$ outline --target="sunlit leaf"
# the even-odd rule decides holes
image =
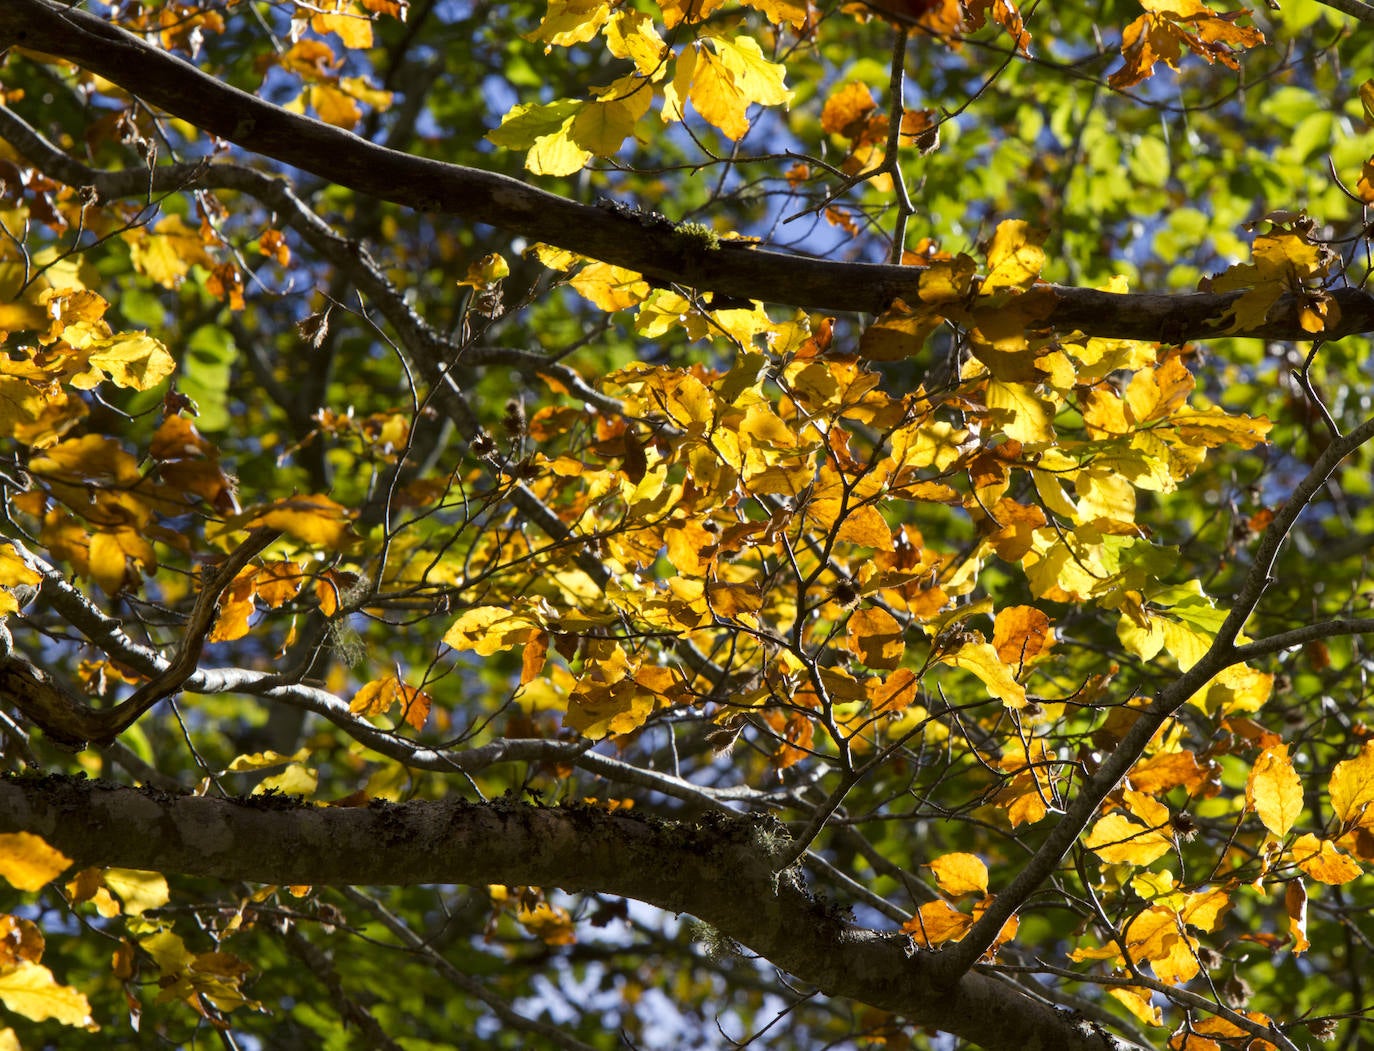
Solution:
[[[59,984],[47,968],[39,964],[25,960],[0,974],[0,1001],[10,1011],[35,1021],[51,1020],[73,1027],[95,1028],[88,999],[75,989]]]
[[[1247,781],[1246,792],[1247,804],[1255,809],[1266,828],[1275,835],[1282,837],[1290,830],[1303,809],[1303,794],[1302,783],[1288,755],[1286,746],[1280,745],[1264,751],[1255,762]]]
[[[25,891],[36,891],[57,877],[71,865],[71,860],[59,851],[51,847],[39,836],[26,832],[0,834],[0,876],[17,889]]]
[[[1355,758],[1338,763],[1334,768],[1329,782],[1330,802],[1337,819],[1346,827],[1360,827],[1374,829],[1374,741],[1366,741],[1360,752]]]
[[[1319,882],[1330,885],[1341,885],[1357,878],[1362,874],[1362,867],[1328,840],[1320,840],[1312,834],[1303,834],[1295,839],[1290,849],[1293,858],[1303,872]]]
[[[988,887],[988,871],[984,862],[975,855],[966,853],[950,853],[932,861],[929,866],[934,872],[941,890],[954,897],[970,893],[986,894]]]

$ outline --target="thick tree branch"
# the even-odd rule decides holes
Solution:
[[[502,175],[416,157],[368,142],[350,132],[289,112],[216,80],[195,67],[84,11],[43,0],[7,0],[0,8],[0,47],[18,46],[60,56],[104,77],[142,99],[240,147],[374,197],[421,210],[483,223],[641,272],[649,278],[739,297],[815,309],[879,313],[897,297],[916,302],[920,268],[833,262],[750,248],[724,241],[718,249],[623,211],[580,204]],[[1299,325],[1300,299],[1289,295],[1276,304],[1263,324],[1228,333],[1227,310],[1241,294],[1115,294],[1090,289],[1043,285],[1044,323],[1062,331],[1078,330],[1095,336],[1178,342],[1224,335],[1302,340],[1314,338]],[[1341,314],[1336,326],[1320,334],[1325,341],[1374,329],[1374,297],[1355,289],[1334,290]]]
[[[915,1024],[939,1028],[994,1051],[1099,1051],[1134,1047],[985,975],[969,973],[947,990],[935,986],[927,954],[914,951],[904,936],[854,927],[773,866],[787,833],[771,820],[714,815],[693,826],[624,816],[589,807],[551,809],[512,804],[417,803],[350,808],[311,807],[277,797],[225,800],[142,791],[83,780],[55,778],[0,780],[0,832],[34,832],[80,865],[114,866],[265,883],[329,885],[526,884],[620,895],[699,918],[828,995],[841,995],[902,1015]]]

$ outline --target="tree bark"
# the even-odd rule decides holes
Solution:
[[[775,874],[772,861],[786,846],[786,832],[769,818],[712,814],[692,824],[613,814],[592,806],[549,808],[513,803],[418,802],[351,808],[318,807],[275,795],[229,800],[175,795],[66,777],[0,780],[0,832],[25,831],[39,835],[79,866],[112,866],[274,884],[348,885],[463,884],[532,885],[624,895],[672,912],[689,913],[828,995],[846,997],[895,1013],[914,1024],[944,1030],[993,1051],[1099,1051],[1137,1047],[978,972],[965,974],[950,988],[936,986],[928,954],[913,949],[904,934],[858,928],[798,884],[790,872]]]
[[[421,158],[376,145],[349,132],[279,108],[221,82],[182,59],[157,48],[87,12],[44,0],[5,0],[0,6],[0,46],[17,46],[62,57],[112,81],[139,98],[236,145],[378,199],[485,224],[640,272],[652,281],[679,284],[728,296],[820,310],[881,313],[898,297],[915,304],[921,268],[828,261],[755,248],[726,240],[713,248],[664,219],[623,208],[584,205],[499,174]],[[1300,299],[1292,294],[1279,299],[1262,324],[1234,331],[1225,314],[1241,294],[1120,294],[1049,284],[1037,287],[1046,326],[1095,336],[1178,343],[1227,335],[1292,340],[1333,339],[1374,330],[1374,296],[1350,287],[1333,291],[1341,316],[1330,328],[1316,336],[1299,325]]]

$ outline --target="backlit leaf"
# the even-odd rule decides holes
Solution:
[[[1084,840],[1084,845],[1108,863],[1125,863],[1141,866],[1150,864],[1173,848],[1172,839],[1161,830],[1147,827],[1118,812],[1110,814],[1098,821],[1089,831]]]
[[[351,516],[347,509],[329,497],[321,494],[289,498],[253,512],[249,521],[251,525],[277,529],[306,544],[325,551],[341,551],[350,546],[353,541],[349,520]]]
[[[59,851],[51,847],[39,836],[26,832],[0,834],[0,876],[17,889],[24,891],[37,891],[57,877],[71,865],[71,860]]]
[[[1283,837],[1292,827],[1303,810],[1302,783],[1289,758],[1286,745],[1279,745],[1262,752],[1251,770],[1246,787],[1247,804],[1255,809],[1266,828],[1276,836]]]
[[[106,887],[120,898],[126,915],[136,916],[151,908],[159,908],[168,903],[170,896],[166,878],[160,873],[129,869],[111,868],[103,871],[103,880]]]
[[[528,614],[498,606],[479,606],[468,609],[455,620],[443,637],[444,643],[458,650],[471,649],[484,657],[500,651],[528,644],[542,630],[540,623]]]
[[[1330,800],[1333,811],[1343,827],[1358,827],[1374,829],[1374,741],[1366,741],[1360,752],[1355,758],[1338,763],[1334,768],[1329,783]]]
[[[849,618],[846,640],[849,648],[867,667],[889,670],[895,669],[900,662],[904,650],[903,631],[897,620],[881,608],[873,607],[855,611]]]
[[[950,853],[934,860],[928,865],[934,872],[941,890],[954,897],[969,893],[986,894],[988,887],[988,871],[984,862],[975,855],[967,853]]]
[[[1357,878],[1362,874],[1362,867],[1328,840],[1320,840],[1312,834],[1303,834],[1295,839],[1291,848],[1291,855],[1303,872],[1319,882],[1330,885],[1341,885]]]
[[[42,965],[25,960],[8,970],[0,972],[0,1001],[8,1010],[35,1021],[52,1020],[72,1027],[96,1028],[91,1013],[90,1005],[85,996],[73,988],[57,983],[50,971]]]
[[[940,655],[939,662],[969,671],[982,680],[991,695],[1011,708],[1023,708],[1026,703],[1026,693],[1024,687],[1016,681],[1009,666],[1001,660],[993,646],[986,642],[976,642],[963,645],[952,653]]]
[[[987,271],[981,290],[985,294],[1007,290],[1026,290],[1035,281],[1044,265],[1045,255],[1042,245],[1045,239],[1043,232],[1034,231],[1023,220],[1005,220],[999,223],[987,251]]]
[[[928,949],[950,941],[957,941],[965,935],[974,922],[972,916],[959,912],[943,899],[923,904],[914,916],[903,925],[902,930],[910,936],[918,947]]]

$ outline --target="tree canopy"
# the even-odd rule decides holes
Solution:
[[[880,1047],[1271,1049],[1360,1046],[1374,1011],[1374,733],[1370,727],[1374,577],[1371,231],[1374,227],[1374,9],[1356,0],[1021,2],[1010,0],[119,0],[3,0],[0,72],[0,743],[0,1046],[433,1048]]]

